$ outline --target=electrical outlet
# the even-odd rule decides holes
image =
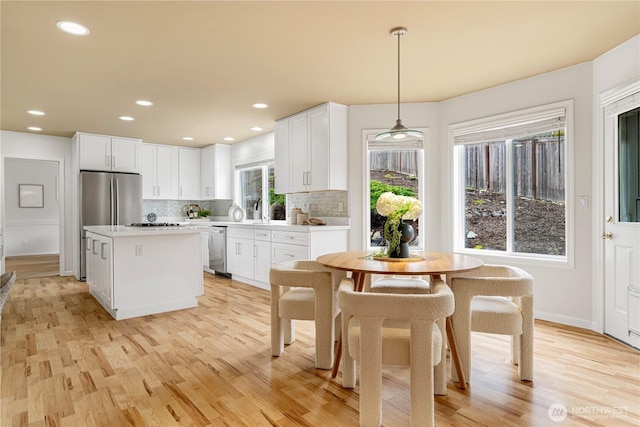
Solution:
[[[143,254],[143,245],[136,245],[135,248],[135,255],[138,256],[142,256]]]
[[[22,239],[22,244],[23,246],[27,246],[28,244],[28,240],[24,239],[23,241]]]
[[[339,202],[338,207],[338,212],[343,212],[344,210],[344,206],[343,202]]]

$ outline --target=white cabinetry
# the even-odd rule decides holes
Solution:
[[[214,144],[200,149],[200,158],[202,174],[202,191],[201,200],[227,199],[232,199],[231,191],[233,175],[231,172],[231,146],[222,144]]]
[[[173,146],[142,143],[141,170],[143,181],[143,199],[178,199],[179,180],[178,171],[178,148]]]
[[[347,190],[347,106],[333,103],[326,103],[276,122],[275,133],[275,165],[276,193],[288,193],[333,190]]]
[[[110,171],[119,172],[140,173],[140,168],[141,140],[136,139],[116,137],[83,133],[76,133],[74,136],[74,144],[77,148],[79,169],[84,170]]]
[[[254,279],[254,230],[250,228],[238,228],[228,227],[227,234],[227,269],[233,275],[238,275],[250,279]]]
[[[275,159],[274,163],[275,177],[275,187],[274,189],[276,194],[283,194],[290,193],[290,176],[289,131],[289,122],[286,118],[276,122],[274,134],[275,140]]]
[[[232,179],[230,153],[230,146],[222,144],[215,144],[200,149],[201,163],[201,199],[205,200],[224,199],[232,199],[231,191],[232,185]]]
[[[178,148],[179,166],[179,194],[178,198],[181,200],[196,200],[200,199],[200,182],[201,178],[200,165],[200,150],[193,148]]]
[[[233,226],[229,225],[227,229],[227,259],[228,271],[232,274],[233,278],[264,289],[269,289],[269,272],[272,265],[287,261],[303,259],[314,259],[321,255],[334,252],[346,251],[348,247],[348,227],[324,227],[312,230],[308,227],[258,226],[243,225]]]
[[[87,281],[90,292],[104,307],[113,309],[113,272],[112,239],[92,233],[87,233],[87,249],[88,253],[86,258],[87,266]]]
[[[271,248],[271,234],[269,230],[257,229],[254,232],[254,277],[256,281],[268,283],[269,281],[269,273],[271,266],[270,256]]]
[[[285,231],[271,231],[272,249],[272,253],[271,260],[272,264],[276,264],[292,260],[309,259],[309,233]]]

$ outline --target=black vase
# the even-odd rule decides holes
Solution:
[[[414,231],[413,227],[409,224],[402,221],[397,225],[401,233],[400,243],[399,246],[399,250],[395,250],[390,253],[390,257],[395,258],[407,258],[410,256],[409,251],[409,242],[413,241],[414,235]]]

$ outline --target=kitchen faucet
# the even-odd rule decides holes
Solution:
[[[262,198],[258,198],[254,206],[255,210],[254,215],[254,222],[263,222],[262,207]]]

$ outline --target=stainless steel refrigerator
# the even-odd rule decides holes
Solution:
[[[98,225],[127,225],[141,221],[142,215],[142,176],[138,174],[80,171],[79,194],[80,254],[80,280],[86,280],[86,232],[83,226]]]

